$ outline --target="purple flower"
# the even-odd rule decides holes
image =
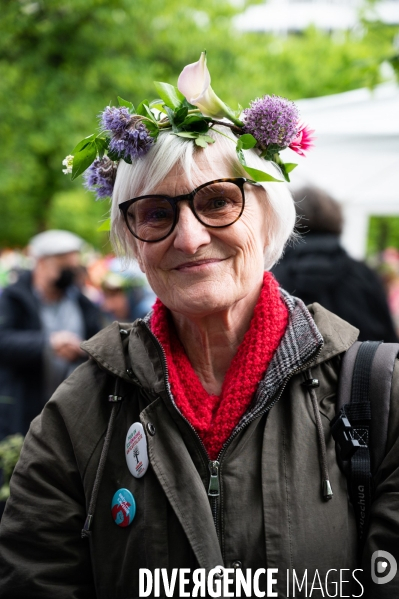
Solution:
[[[129,112],[128,108],[124,107],[113,107],[107,106],[104,110],[101,115],[101,125],[102,129],[110,131],[119,134],[123,133],[130,124],[132,116]]]
[[[109,150],[118,154],[122,158],[127,158],[131,160],[144,156],[153,144],[154,140],[151,136],[145,125],[136,118],[131,120],[133,121],[129,128],[120,133],[115,133],[112,138],[109,145]]]
[[[298,122],[299,116],[297,107],[294,103],[284,98],[275,95],[270,96],[266,95],[251,102],[250,107],[244,110],[244,131],[253,135],[258,142],[258,146],[262,149],[266,149],[271,144],[279,146],[279,150],[286,147],[296,138],[298,131]]]
[[[130,161],[145,155],[153,144],[154,140],[150,135],[148,130],[143,123],[141,117],[137,115],[131,115],[127,107],[113,107],[107,106],[101,115],[101,128],[111,132],[112,136],[109,145],[109,151],[116,154],[120,158],[124,158]]]
[[[97,200],[112,196],[116,172],[116,167],[113,161],[105,156],[101,159],[96,159],[84,173],[84,186],[90,191],[95,192]]]

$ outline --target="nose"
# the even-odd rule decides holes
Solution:
[[[197,220],[187,201],[179,203],[179,218],[174,233],[174,247],[179,250],[187,254],[194,255],[200,247],[209,244],[211,241],[211,236],[209,230]]]

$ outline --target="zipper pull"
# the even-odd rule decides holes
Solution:
[[[210,475],[210,479],[208,491],[208,496],[216,497],[219,496],[219,465],[220,465],[218,461],[210,461],[209,464]]]

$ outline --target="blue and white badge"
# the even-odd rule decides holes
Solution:
[[[126,437],[125,450],[127,465],[132,475],[137,478],[141,478],[147,470],[149,462],[148,458],[147,443],[145,433],[142,424],[137,422],[130,426]]]
[[[123,527],[129,526],[135,517],[136,509],[136,504],[132,494],[127,488],[121,488],[113,496],[111,507],[112,514],[114,521],[118,526]]]

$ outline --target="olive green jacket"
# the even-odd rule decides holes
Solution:
[[[219,457],[219,496],[211,501],[207,493],[210,479],[209,459],[194,430],[178,411],[169,390],[163,351],[144,320],[136,321],[125,334],[116,322],[83,344],[91,359],[77,370],[63,383],[31,426],[11,483],[11,494],[0,527],[0,598],[5,599],[93,599],[131,599],[139,597],[139,569],[205,568],[207,572],[220,564],[227,568],[278,568],[276,586],[280,597],[328,597],[313,580],[317,572],[324,586],[327,574],[330,596],[334,596],[334,574],[349,581],[356,566],[356,529],[352,509],[347,498],[346,478],[337,465],[335,445],[328,425],[334,414],[340,359],[357,337],[357,330],[316,304],[308,310],[290,297],[290,326],[272,361],[248,414],[243,418]],[[387,456],[377,474],[371,527],[364,555],[366,565],[375,549],[384,549],[398,556],[399,522],[398,500],[399,480],[398,402],[392,400]],[[140,420],[146,432],[150,466],[143,478],[135,479],[127,468],[124,449],[126,434],[131,424]],[[334,495],[328,502],[321,495],[320,446],[310,394],[302,383],[311,376],[318,379],[317,397],[323,425],[329,475]],[[81,538],[112,408],[116,417],[92,521],[90,538]],[[124,529],[115,525],[110,511],[113,494],[122,487],[132,491],[138,508],[132,524]],[[359,585],[354,587],[353,595],[376,598],[396,597],[399,593],[387,594],[389,586],[367,584],[364,596]],[[293,572],[304,585],[292,592]],[[124,397],[114,406],[107,399],[114,394]],[[395,373],[394,394],[399,397],[399,377]],[[260,576],[259,585],[266,592],[266,576]],[[287,569],[291,586],[287,593]]]

